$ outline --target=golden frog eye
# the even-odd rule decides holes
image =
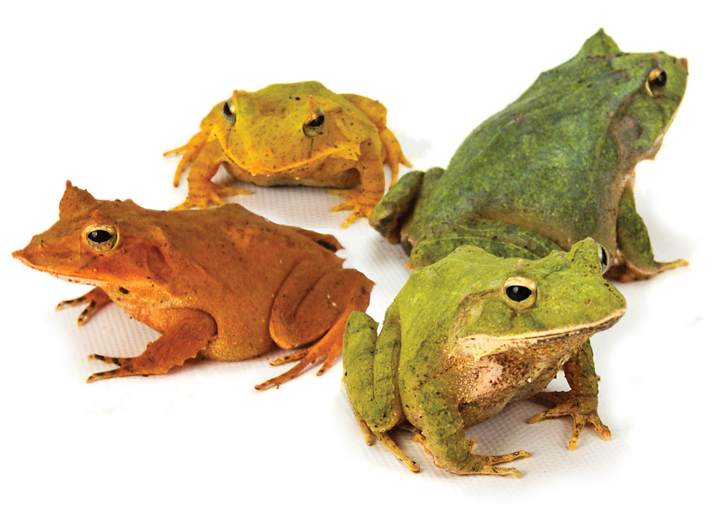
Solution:
[[[601,264],[601,268],[602,274],[605,274],[610,266],[610,256],[607,250],[600,244],[598,244],[598,248],[599,260]]]
[[[665,89],[667,81],[667,75],[663,69],[658,68],[653,70],[649,75],[646,82],[646,90],[650,96],[654,97],[658,97],[662,95]]]
[[[234,126],[236,122],[236,115],[234,111],[234,107],[231,99],[227,99],[223,105],[223,115],[226,121],[232,126]]]
[[[313,137],[323,133],[324,132],[325,116],[323,111],[321,108],[317,108],[317,109],[306,121],[303,126],[303,130],[304,134],[310,137]]]
[[[514,309],[523,309],[531,307],[536,303],[537,293],[536,283],[529,279],[522,277],[510,277],[505,282],[503,286],[503,292],[507,299],[508,305]]]
[[[89,247],[93,250],[99,253],[103,253],[107,252],[117,245],[118,241],[118,232],[113,226],[101,224],[98,224],[87,227],[84,232],[83,237]]]

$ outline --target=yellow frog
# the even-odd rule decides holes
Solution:
[[[178,186],[183,172],[190,166],[188,178],[188,198],[176,209],[199,208],[224,204],[222,197],[251,193],[243,189],[223,186],[211,181],[222,163],[234,179],[262,186],[298,185],[344,189],[362,185],[361,190],[333,191],[347,200],[331,211],[352,210],[351,214],[341,226],[345,227],[360,217],[368,217],[385,191],[384,162],[391,167],[391,186],[397,179],[400,162],[410,167],[396,138],[386,126],[386,109],[380,102],[354,94],[336,94],[314,80],[300,83],[275,84],[254,92],[234,91],[231,98],[217,104],[201,122],[200,131],[187,144],[163,155],[184,153],[174,176],[174,185]]]
[[[68,183],[60,205],[60,220],[47,231],[33,237],[28,246],[12,255],[31,267],[68,281],[96,286],[84,296],[60,303],[59,307],[87,304],[77,320],[80,326],[113,300],[131,316],[163,334],[135,358],[119,358],[95,355],[89,357],[119,366],[115,369],[90,375],[88,381],[135,375],[162,374],[192,358],[200,356],[223,361],[236,361],[254,357],[271,350],[274,344],[287,350],[315,344],[273,362],[301,361],[285,373],[255,387],[261,389],[288,381],[317,360],[325,358],[320,375],[340,353],[345,322],[352,310],[366,311],[373,283],[356,269],[341,269],[343,260],[333,253],[343,247],[331,236],[270,222],[235,203],[211,210],[164,211],[144,209],[130,200],[102,201]]]

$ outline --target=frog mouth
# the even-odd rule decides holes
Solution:
[[[530,333],[511,335],[495,336],[488,334],[476,334],[458,339],[458,347],[477,357],[484,357],[501,351],[520,348],[524,349],[544,344],[580,340],[582,343],[596,333],[608,329],[617,323],[625,312],[625,307],[614,311],[600,320],[581,326],[575,326]]]

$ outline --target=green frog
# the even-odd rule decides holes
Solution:
[[[567,415],[573,416],[573,430],[569,447],[573,449],[585,424],[591,423],[604,439],[610,439],[610,432],[597,415],[598,388],[589,337],[615,324],[625,312],[625,298],[601,275],[608,256],[594,240],[578,241],[568,254],[557,249],[539,260],[497,257],[476,246],[464,245],[436,263],[415,271],[387,311],[381,333],[376,332],[377,325],[366,313],[352,312],[346,324],[343,355],[344,375],[348,396],[369,445],[381,441],[415,472],[420,468],[400,450],[388,433],[397,426],[410,429],[432,455],[436,465],[456,474],[518,475],[518,470],[495,465],[530,456],[525,450],[494,457],[472,454],[464,430],[498,413],[508,402],[528,398],[555,406],[534,416],[529,422]],[[564,392],[542,392],[563,366],[571,390]]]
[[[574,243],[590,236],[605,247],[614,259],[606,277],[624,282],[649,278],[663,271],[687,264],[684,260],[663,263],[655,261],[646,226],[635,208],[633,189],[635,165],[641,160],[653,158],[675,116],[686,89],[688,67],[686,59],[659,53],[623,53],[612,39],[601,30],[588,39],[575,57],[550,71],[543,73],[521,97],[474,129],[453,156],[446,171],[436,167],[425,173],[418,171],[403,175],[396,186],[383,198],[370,217],[370,224],[394,243],[401,242],[410,257],[410,266],[421,267],[442,258],[459,245],[473,244],[500,256],[514,256],[531,259],[545,256],[553,249],[569,250]]]

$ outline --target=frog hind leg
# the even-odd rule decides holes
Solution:
[[[190,155],[193,159],[189,159],[191,163],[187,180],[188,184],[188,195],[185,201],[172,210],[181,210],[193,208],[206,208],[212,205],[224,205],[223,197],[245,194],[253,194],[249,190],[217,184],[211,180],[216,174],[225,157],[221,146],[217,138],[208,138],[193,155],[194,147],[187,150],[184,159]]]
[[[270,334],[277,345],[284,349],[293,349],[302,347],[313,342],[315,343],[292,354],[273,360],[271,365],[279,365],[290,362],[299,361],[296,365],[282,374],[255,386],[255,389],[260,390],[279,385],[294,378],[310,365],[324,358],[322,365],[316,375],[321,375],[326,371],[341,352],[344,327],[349,314],[355,310],[364,311],[368,306],[373,283],[356,269],[338,269],[326,273],[314,283],[314,274],[320,273],[317,262],[301,262],[291,273],[280,289],[273,305],[269,325]]]
[[[631,188],[626,188],[620,200],[617,222],[617,234],[618,252],[616,258],[617,263],[607,271],[606,278],[623,282],[627,282],[648,279],[661,272],[679,267],[689,265],[683,258],[672,262],[655,262],[647,229],[642,219],[636,210],[633,192]]]
[[[201,311],[189,309],[181,309],[175,311],[172,318],[177,319],[175,323],[166,328],[160,337],[148,345],[145,351],[140,356],[127,358],[111,357],[95,354],[89,356],[90,359],[97,360],[118,365],[117,369],[92,374],[86,381],[90,382],[118,377],[142,375],[165,374],[172,368],[182,365],[186,360],[194,358],[205,349],[217,332],[217,324],[211,316]]]
[[[550,407],[550,410],[541,412],[529,419],[529,423],[535,423],[544,419],[570,416],[573,420],[572,434],[568,446],[569,450],[574,450],[586,424],[591,424],[604,440],[611,440],[611,433],[608,427],[602,423],[597,411],[598,405],[598,378],[595,371],[592,347],[588,339],[571,359],[564,364],[564,372],[571,390],[566,392],[542,392],[530,397],[530,401]]]
[[[62,301],[56,306],[56,310],[60,310],[66,307],[72,307],[86,303],[86,307],[81,311],[77,318],[77,325],[82,326],[90,320],[97,313],[113,301],[104,290],[98,287],[96,287],[78,298]]]

